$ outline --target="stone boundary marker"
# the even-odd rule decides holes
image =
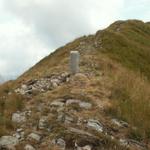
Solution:
[[[79,72],[79,61],[80,57],[79,59],[80,55],[78,51],[71,51],[70,54],[70,70],[71,74],[75,74]]]

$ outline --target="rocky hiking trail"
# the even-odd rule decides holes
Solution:
[[[3,150],[7,149],[12,150],[52,150],[50,149],[59,150],[102,150],[117,149],[122,150],[126,149],[137,150],[147,150],[146,146],[142,143],[139,142],[132,139],[128,139],[125,134],[130,126],[127,122],[113,118],[105,112],[105,108],[109,103],[109,99],[110,91],[106,89],[105,84],[102,83],[106,81],[104,74],[100,76],[101,88],[99,92],[102,95],[100,100],[96,94],[95,96],[95,100],[91,100],[90,98],[86,98],[86,91],[87,87],[92,88],[94,83],[92,83],[91,75],[82,73],[79,73],[75,75],[71,75],[68,73],[63,73],[59,74],[52,74],[51,76],[38,79],[31,80],[24,83],[13,91],[26,97],[26,102],[25,107],[22,111],[18,111],[12,114],[12,120],[16,125],[16,130],[11,133],[0,138],[0,149]],[[55,98],[48,100],[50,97],[46,95],[55,95],[58,91],[59,93]],[[61,95],[62,90],[67,93],[69,90],[69,94]],[[80,92],[82,96],[78,96]]]

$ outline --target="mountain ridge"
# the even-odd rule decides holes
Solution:
[[[80,42],[87,43],[91,45],[91,49],[100,50],[101,52],[108,53],[111,58],[132,69],[137,69],[135,70],[140,71],[149,78],[149,68],[148,66],[150,62],[149,61],[149,46],[150,46],[148,38],[150,38],[150,31],[149,33],[150,27],[146,25],[148,24],[138,20],[130,20],[126,21],[118,21],[114,23],[107,28],[103,30],[97,31],[95,35],[84,36],[75,40],[72,42],[64,46],[59,48],[54,52],[38,63],[37,62],[37,66],[41,65],[41,69],[43,64],[51,66],[49,67],[56,66],[56,61],[52,62],[52,58],[54,54],[57,60],[58,58],[60,62],[64,60],[62,59],[68,59],[65,57],[68,57],[70,51],[80,47]],[[137,41],[136,37],[136,33],[132,33],[131,31],[134,26],[134,30],[136,30],[140,33],[140,37],[138,41]],[[141,64],[147,65],[146,66],[146,68],[138,63],[137,60],[142,62]],[[133,34],[133,35],[130,40],[129,38],[131,37],[127,35],[129,34]],[[141,38],[141,34],[144,34],[144,38],[142,40]],[[146,73],[145,69],[148,69],[148,73]],[[113,37],[115,41],[114,42],[112,38],[109,37]],[[125,48],[130,50],[126,50],[126,54],[125,52]],[[125,58],[127,58],[127,62],[126,63]],[[123,28],[123,31],[121,31],[121,28]],[[118,50],[113,50],[116,48]],[[133,55],[135,57],[132,57],[132,53]],[[50,62],[45,62],[48,60]],[[123,55],[120,54],[123,53]],[[140,43],[138,42],[141,41]],[[85,52],[80,52],[83,53]],[[63,56],[64,58],[61,57]],[[49,64],[51,63],[52,65]]]
[[[120,150],[145,150],[150,149],[150,139],[149,141],[150,125],[149,117],[150,111],[149,107],[150,89],[149,79],[150,77],[150,44],[148,43],[150,38],[150,28],[148,24],[137,20],[130,20],[126,21],[118,21],[114,23],[107,28],[99,31],[95,35],[84,36],[71,42],[60,48],[42,60],[14,81],[10,81],[0,86],[0,137],[0,147],[8,149],[10,145],[17,150],[21,149],[42,150],[52,149],[57,150],[61,149],[72,150],[96,150],[100,149],[113,150],[119,149]],[[70,74],[69,67],[69,57],[72,50],[80,52],[80,72],[74,75]]]

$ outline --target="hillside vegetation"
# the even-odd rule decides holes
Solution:
[[[90,145],[92,150],[102,149],[106,150],[111,149],[128,149],[135,150],[150,149],[150,61],[150,25],[141,21],[135,20],[129,20],[127,21],[118,21],[114,23],[107,28],[99,31],[94,35],[84,36],[71,42],[57,50],[42,60],[18,78],[17,80],[8,82],[0,86],[0,136],[15,132],[19,128],[23,128],[26,138],[17,145],[16,149],[21,149],[31,140],[27,140],[28,134],[33,131],[42,136],[42,140],[38,143],[30,142],[37,149],[45,149],[53,139],[63,139],[66,143],[66,149],[73,149],[74,143],[81,147]],[[80,52],[80,73],[75,75],[69,75],[69,55],[71,50],[76,50]],[[31,116],[27,118],[27,122],[20,125],[12,122],[12,116],[17,110],[28,113],[31,109]],[[38,124],[43,116],[47,116],[48,120],[46,127],[47,131],[40,130]],[[51,149],[59,149],[60,147],[56,144],[50,144]],[[69,100],[76,101],[70,105],[67,105]],[[59,108],[51,106],[55,104],[60,105]],[[59,82],[59,85],[53,83],[51,80]],[[93,127],[94,125],[100,129],[96,130]],[[91,127],[87,125],[92,124]],[[100,132],[97,130],[103,130]]]

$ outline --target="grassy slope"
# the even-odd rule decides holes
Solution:
[[[79,50],[81,54],[81,71],[94,72],[97,76],[101,70],[109,74],[110,79],[113,83],[111,89],[112,87],[112,94],[110,98],[114,100],[112,103],[112,107],[109,112],[114,115],[125,120],[131,124],[137,127],[137,131],[131,131],[131,135],[140,140],[149,138],[150,128],[149,130],[150,124],[149,118],[150,110],[150,104],[149,100],[150,96],[150,86],[149,82],[145,78],[146,76],[150,80],[150,66],[149,68],[150,60],[150,26],[147,22],[147,25],[140,21],[120,21],[116,22],[106,29],[102,31],[98,31],[95,35],[80,38],[70,43],[65,46],[60,48],[53,53],[42,60],[40,62],[25,73],[16,81],[7,87],[7,85],[0,88],[0,94],[1,96],[8,92],[10,88],[18,86],[18,83],[23,82],[30,79],[48,75],[56,72],[68,71],[68,61],[69,51],[74,50]],[[22,105],[18,96],[18,101],[14,103],[16,105],[10,109],[12,112]],[[100,95],[98,93],[100,84],[97,82],[97,86],[93,87],[93,95]],[[0,124],[5,129],[5,124],[3,120]],[[81,42],[84,42],[86,46],[82,46]],[[115,64],[122,64],[115,68]],[[97,41],[98,46],[93,45]],[[16,95],[10,99],[16,99]],[[109,58],[113,59],[109,62]],[[123,72],[124,69],[124,65],[126,69]]]
[[[116,110],[115,115],[129,122],[134,125],[138,126],[140,130],[138,131],[140,135],[138,136],[148,137],[149,135],[150,129],[147,127],[150,126],[149,117],[150,112],[149,105],[144,105],[149,103],[149,82],[145,78],[146,76],[149,80],[150,78],[150,27],[149,23],[143,23],[142,21],[134,20],[130,20],[126,21],[118,21],[109,26],[106,30],[99,31],[94,35],[80,38],[70,43],[65,46],[60,48],[51,55],[47,57],[40,62],[18,79],[21,81],[24,79],[33,78],[40,76],[44,76],[54,72],[68,71],[68,61],[69,51],[79,48],[81,42],[85,42],[87,46],[90,45],[92,51],[87,51],[88,47],[84,47],[79,50],[81,54],[81,67],[84,71],[88,68],[92,68],[89,64],[99,64],[101,59],[107,57],[112,58],[114,65],[118,62],[130,70],[128,70],[120,75],[120,74],[115,72],[116,77],[111,79],[115,82],[112,88],[113,98],[118,101],[114,101],[113,106],[114,106],[112,111]],[[98,45],[96,48],[93,44],[97,41]],[[146,121],[140,121],[139,117],[143,118]],[[100,67],[107,67],[100,63]],[[131,69],[136,72],[129,73]],[[130,107],[132,111],[128,111]],[[96,59],[91,58],[96,56]],[[95,68],[96,71],[100,68]],[[138,118],[135,116],[140,115]],[[89,59],[89,54],[91,56]],[[95,69],[93,67],[92,71]],[[112,73],[111,76],[114,76]],[[137,88],[134,87],[137,86]],[[132,95],[138,95],[136,96]]]
[[[149,23],[144,23],[140,21],[134,20],[129,20],[127,21],[118,21],[109,26],[107,29],[100,31],[97,32],[96,35],[86,36],[88,37],[85,36],[74,41],[56,50],[55,52],[48,56],[20,77],[22,77],[21,80],[24,78],[33,77],[43,76],[47,75],[51,72],[56,71],[65,70],[69,69],[64,65],[69,62],[68,61],[69,51],[76,49],[80,44],[82,42],[86,42],[88,46],[89,45],[92,45],[93,49],[97,49],[99,52],[103,52],[111,58],[118,61],[118,62],[131,69],[142,73],[150,79],[150,66],[149,68],[150,60],[150,27]],[[101,42],[102,44],[95,48],[91,43],[95,43],[93,42]],[[80,53],[86,54],[86,49],[82,49]]]
[[[130,21],[122,22],[124,21],[119,21],[113,24],[103,32],[99,38],[103,39],[102,40],[102,44],[104,48],[104,52],[110,56],[112,58],[116,60],[127,67],[140,72],[142,73],[150,79],[150,65],[149,67],[150,61],[150,27],[148,24],[144,24],[143,22],[135,20],[128,20]]]

